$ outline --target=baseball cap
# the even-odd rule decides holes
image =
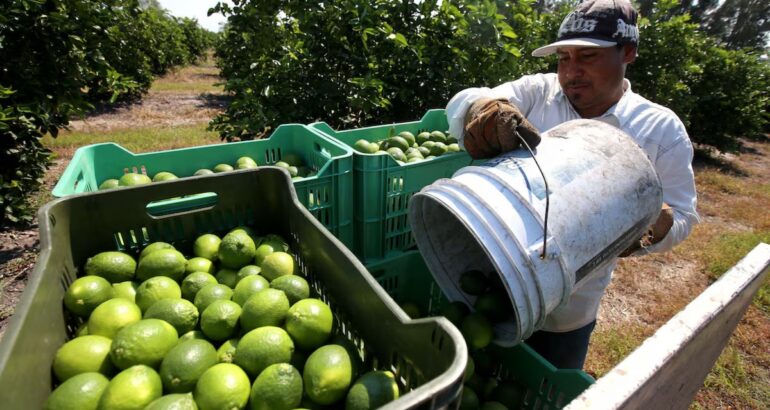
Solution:
[[[558,48],[571,46],[588,47],[610,47],[619,44],[638,44],[639,35],[637,25],[637,12],[627,0],[589,0],[581,3],[571,12],[566,16],[561,25],[558,34],[557,41],[533,51],[532,56],[541,57],[555,53]]]

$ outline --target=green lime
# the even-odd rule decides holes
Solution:
[[[195,401],[201,410],[218,409],[243,409],[247,405],[250,392],[250,382],[248,377],[241,368],[233,364],[225,363],[220,363],[211,367],[205,371],[198,381],[194,393]]]
[[[206,272],[212,274],[216,273],[216,268],[213,262],[208,259],[201,257],[195,257],[188,260],[185,266],[185,276],[195,272]]]
[[[91,372],[79,374],[70,378],[55,389],[47,399],[44,410],[96,410],[98,405],[99,400],[109,381],[102,373]]]
[[[310,399],[319,404],[330,405],[340,400],[345,396],[352,381],[352,364],[347,350],[340,345],[325,345],[314,351],[307,359],[303,373],[305,393]]]
[[[162,384],[159,376],[155,370],[145,365],[136,365],[124,370],[116,375],[108,384],[99,401],[98,410],[126,410],[143,409],[153,401],[162,396]]]
[[[310,351],[324,344],[328,339],[332,332],[333,316],[331,309],[319,299],[304,299],[299,301],[290,307],[287,314],[285,328],[296,344],[299,348]]]
[[[493,335],[493,329],[491,324],[485,316],[479,313],[475,312],[468,315],[463,321],[460,329],[470,349],[481,349],[487,346],[492,341]]]
[[[438,142],[446,142],[447,138],[445,134],[442,132],[437,130],[435,131],[430,132],[430,136],[431,140]]]
[[[197,257],[202,257],[215,262],[218,260],[218,253],[221,240],[217,235],[211,234],[203,234],[196,239],[193,245],[193,254]]]
[[[145,280],[159,276],[165,276],[177,281],[181,280],[185,273],[185,269],[187,262],[184,256],[178,251],[174,249],[160,249],[146,255],[145,257],[141,258],[137,267],[136,276],[138,280]]]
[[[201,315],[200,327],[204,334],[212,341],[222,341],[232,337],[237,333],[239,320],[242,310],[241,306],[234,302],[229,300],[217,300],[212,303],[205,309]]]
[[[160,365],[163,358],[178,342],[178,334],[173,326],[162,320],[156,319],[145,319],[129,325],[119,331],[113,341],[110,352],[110,357],[113,363],[120,369],[125,369],[140,364],[156,368]]]
[[[209,175],[214,173],[212,170],[204,168],[200,169],[199,169],[193,174],[194,176]]]
[[[460,276],[459,283],[461,289],[467,294],[477,296],[483,294],[489,288],[489,279],[484,273],[478,270],[471,270],[465,272]]]
[[[261,269],[259,266],[253,265],[247,265],[243,267],[238,271],[237,276],[238,281],[239,281],[248,276],[250,276],[257,275],[261,273]]]
[[[119,178],[119,186],[131,186],[148,184],[153,181],[147,175],[136,173],[127,173]]]
[[[290,336],[282,328],[271,326],[264,326],[247,332],[239,341],[237,345],[235,354],[233,358],[233,362],[242,368],[253,377],[257,376],[267,367],[272,364],[281,363],[288,363],[291,359],[294,348],[294,344]]]
[[[115,298],[122,298],[132,302],[135,302],[136,291],[139,285],[139,283],[131,281],[124,281],[126,282],[115,283],[112,285],[113,289],[113,294]]]
[[[461,149],[458,143],[451,143],[447,145],[447,151],[450,152],[460,152],[461,150]]]
[[[461,400],[459,408],[461,410],[478,410],[480,407],[479,399],[475,391],[471,388],[465,385],[462,392]]]
[[[277,278],[270,282],[270,287],[276,289],[283,291],[288,297],[290,304],[293,304],[301,300],[309,297],[310,293],[310,288],[308,283],[303,277],[296,275],[285,275]]]
[[[219,283],[227,286],[231,289],[235,287],[238,281],[237,276],[237,270],[222,267],[224,268],[219,269],[215,276],[216,279]]]
[[[176,329],[178,334],[182,335],[190,331],[194,330],[198,322],[199,313],[194,304],[187,300],[183,299],[161,299],[152,304],[145,313],[143,318],[152,318],[164,320],[170,324]]]
[[[188,340],[208,340],[201,330],[193,330],[191,331],[187,332],[180,336],[179,339],[179,343],[181,343]]]
[[[90,275],[101,276],[111,283],[115,283],[133,280],[137,264],[133,257],[125,253],[116,251],[109,251],[107,252],[102,252],[88,259],[84,268],[86,275]]]
[[[159,373],[164,387],[164,391],[174,393],[185,393],[193,391],[198,380],[204,372],[218,362],[216,350],[212,344],[204,340],[189,340],[178,344],[171,349],[162,360]]]
[[[235,353],[240,339],[238,338],[234,338],[228,340],[221,345],[217,351],[218,362],[223,363],[232,363],[234,358]]]
[[[354,380],[361,374],[361,370],[363,367],[362,355],[358,348],[351,340],[340,334],[335,334],[327,344],[332,344],[341,346],[346,350],[351,361],[352,371],[351,379]]]
[[[76,329],[75,333],[75,337],[77,337],[84,336],[89,334],[88,329],[87,322],[85,322],[80,324],[80,326]]]
[[[303,387],[303,380],[298,370],[288,363],[277,363],[269,366],[262,371],[256,379],[251,390],[250,400],[252,410],[290,410],[296,408],[300,403],[302,399]]]
[[[184,278],[181,283],[181,287],[182,297],[190,301],[193,301],[198,291],[207,285],[212,284],[216,284],[218,283],[215,277],[209,273],[205,272],[193,272]]]
[[[461,324],[464,319],[468,314],[470,310],[466,304],[460,301],[454,301],[444,306],[440,311],[440,315],[446,317],[450,321],[458,328],[462,325]]]
[[[98,276],[86,276],[77,279],[71,284],[65,293],[64,298],[64,306],[71,312],[82,317],[88,317],[93,310],[99,305],[105,301],[111,299],[114,295],[112,285],[105,278]]]
[[[287,275],[291,275],[295,273],[295,262],[292,256],[285,252],[277,251],[265,256],[260,266],[261,268],[261,275],[265,277],[268,281],[272,281],[281,276]]]
[[[88,332],[92,335],[100,335],[109,338],[113,338],[119,330],[128,325],[139,321],[142,317],[142,313],[139,307],[134,303],[124,299],[116,299],[106,301],[98,306],[91,314],[88,321]]]
[[[198,408],[191,393],[185,394],[170,394],[160,397],[149,404],[144,410],[198,410]]]
[[[389,371],[372,371],[360,377],[351,387],[347,394],[345,405],[346,410],[364,410],[375,409],[399,398],[399,388],[395,378],[394,374]]]
[[[491,393],[491,399],[511,409],[518,408],[520,407],[523,400],[525,391],[521,386],[512,382],[505,382],[505,381],[498,384],[498,385]]]
[[[415,139],[415,140],[419,146],[430,140],[430,133],[425,131],[420,133],[419,133]]]
[[[398,136],[406,140],[408,144],[409,147],[413,146],[416,142],[416,138],[412,132],[406,131],[402,131],[400,132],[399,132]]]
[[[233,167],[232,166],[228,164],[221,163],[217,165],[213,168],[213,172],[216,173],[220,173],[233,171]]]
[[[112,341],[108,338],[96,335],[85,335],[87,336],[78,337],[67,342],[58,349],[54,357],[53,366],[54,373],[59,381],[63,382],[76,375],[91,372],[97,372],[107,376],[111,376],[115,370],[109,358],[109,354]]]
[[[144,247],[139,256],[140,261],[142,259],[151,253],[158,250],[167,249],[175,250],[174,246],[168,243],[160,241],[155,242],[151,243]]]
[[[473,358],[469,355],[467,361],[463,379],[463,382],[467,382],[474,375],[475,369],[475,363]]]
[[[177,282],[170,278],[165,276],[156,276],[148,279],[141,283],[137,289],[136,298],[136,303],[144,313],[149,307],[156,302],[163,299],[181,299],[181,290]],[[153,256],[151,254],[148,258]]]
[[[257,165],[256,161],[252,158],[248,156],[242,156],[236,160],[236,164],[239,165],[245,164],[248,165],[253,165],[253,167],[257,167]]]
[[[474,309],[488,318],[493,323],[497,323],[505,320],[513,315],[513,308],[511,303],[507,296],[498,291],[494,291],[492,292],[483,294],[477,297],[476,301],[474,304]]]
[[[120,186],[119,181],[118,179],[106,179],[99,185],[98,190],[102,190],[118,188]]]
[[[243,305],[243,311],[241,315],[240,323],[243,331],[248,331],[263,326],[281,326],[284,322],[285,318],[290,306],[287,296],[280,290],[268,288],[257,292],[248,298]]]
[[[170,172],[164,171],[162,171],[155,174],[152,179],[152,182],[160,182],[178,179],[178,177],[174,174]]]
[[[223,267],[237,270],[251,263],[255,255],[256,247],[253,239],[244,230],[235,230],[225,235],[220,244],[218,254],[219,259]]]
[[[195,296],[194,303],[199,312],[203,312],[212,302],[219,300],[230,300],[233,294],[233,290],[223,284],[209,284],[200,289]]]
[[[265,278],[260,275],[250,275],[240,280],[236,286],[233,293],[232,300],[242,306],[252,295],[262,290],[270,287],[270,283]]]
[[[264,240],[263,240],[256,249],[255,253],[254,262],[257,265],[261,266],[262,262],[263,262],[265,257],[275,252],[283,251],[284,247],[282,242],[275,240]]]

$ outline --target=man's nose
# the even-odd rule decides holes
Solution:
[[[582,78],[584,71],[581,65],[574,58],[570,58],[569,60],[565,62],[559,67],[563,72],[566,78],[569,79]]]

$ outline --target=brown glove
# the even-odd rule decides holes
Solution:
[[[532,149],[540,143],[541,137],[535,127],[530,124],[521,112],[506,99],[496,99],[482,98],[471,104],[466,114],[464,124],[464,147],[471,157],[475,159],[490,158],[516,149],[521,146],[520,135]]]
[[[650,246],[659,242],[664,239],[673,225],[673,209],[668,204],[664,203],[656,221],[648,229],[639,241],[634,242],[632,245],[619,255],[621,257],[625,257],[630,255],[640,249]]]

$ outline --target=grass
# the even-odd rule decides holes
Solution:
[[[591,344],[590,371],[595,378],[598,379],[607,373],[642,343],[645,338],[649,336],[649,331],[640,326],[628,326],[620,328],[613,328],[605,330],[598,330],[593,333],[591,337]]]
[[[50,149],[56,151],[62,150],[69,151],[76,149],[85,145],[108,142],[114,142],[135,153],[146,152],[217,143],[222,142],[216,133],[206,130],[206,124],[197,124],[197,125],[155,128],[144,128],[118,129],[107,132],[78,132],[64,133],[55,138],[47,136],[42,140],[43,144]]]
[[[743,353],[738,349],[733,347],[731,342],[724,350],[704,382],[704,390],[709,392],[720,393],[733,401],[748,404],[754,408],[761,408],[770,402],[770,386],[766,382],[768,369],[759,368],[750,361],[745,358]],[[694,408],[704,408],[699,406]]]

